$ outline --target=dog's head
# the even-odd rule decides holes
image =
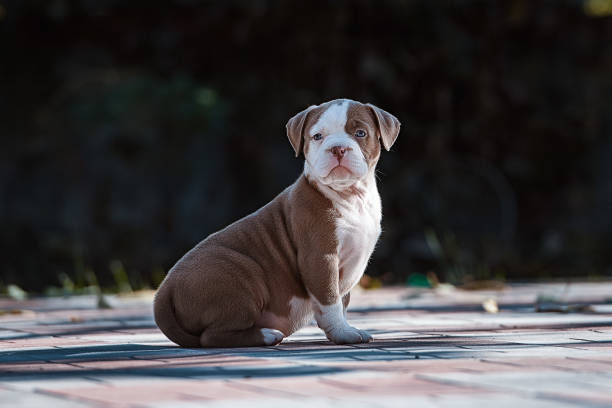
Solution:
[[[313,105],[291,118],[287,124],[287,132],[289,140],[295,151],[297,157],[303,151],[306,160],[304,174],[334,189],[346,189],[365,177],[369,172],[373,172],[380,155],[381,145],[388,151],[399,134],[400,123],[393,115],[375,106],[346,99],[338,99],[318,105]]]

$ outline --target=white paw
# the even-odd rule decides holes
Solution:
[[[337,344],[347,344],[368,343],[372,341],[372,336],[365,331],[347,325],[347,326],[338,329],[332,330],[328,333],[326,333],[328,339]]]
[[[263,328],[262,327],[261,332],[264,342],[267,345],[275,345],[279,343],[283,340],[284,336],[284,334],[280,331],[275,329]]]

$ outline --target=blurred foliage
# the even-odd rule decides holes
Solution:
[[[612,3],[608,0],[515,0],[502,2],[405,0],[336,2],[224,1],[173,0],[162,3],[110,0],[0,0],[0,283],[39,292],[49,285],[62,293],[100,287],[124,291],[157,285],[170,266],[201,238],[266,203],[299,175],[302,161],[293,159],[284,131],[285,120],[308,105],[342,96],[373,103],[395,114],[404,125],[392,152],[383,154],[379,165],[385,230],[368,270],[377,282],[408,282],[422,275],[455,284],[477,280],[607,276],[611,275],[612,197]]]
[[[612,15],[612,0],[586,0],[584,3],[584,9],[586,14],[588,15],[597,17],[610,16]]]

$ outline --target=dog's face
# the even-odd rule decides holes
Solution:
[[[303,151],[306,160],[305,167],[305,174],[335,189],[346,189],[365,177],[369,172],[373,171],[380,155],[381,143],[388,151],[399,133],[400,123],[394,116],[375,106],[346,99],[341,99],[310,107],[290,119],[287,125],[287,134],[297,156]]]

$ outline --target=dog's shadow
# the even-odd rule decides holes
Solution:
[[[0,381],[42,380],[64,378],[101,378],[113,376],[163,377],[178,378],[219,378],[274,377],[330,374],[350,370],[339,363],[351,361],[391,360],[409,358],[403,354],[376,348],[389,342],[374,342],[357,346],[337,346],[326,340],[305,340],[295,339],[270,347],[212,349],[196,348],[191,349],[170,345],[140,344],[96,344],[70,347],[18,350],[0,353]]]
[[[276,346],[269,347],[214,349],[190,349],[169,345],[133,344],[96,344],[71,347],[9,351],[0,354],[0,381],[46,380],[88,378],[101,380],[111,377],[139,377],[212,379],[255,378],[303,376],[316,376],[365,369],[379,363],[403,360],[480,358],[483,352],[492,353],[491,349],[526,347],[531,348],[550,346],[550,344],[522,344],[500,341],[494,343],[478,336],[468,339],[445,336],[428,336],[394,337],[392,332],[372,332],[373,336],[385,334],[388,339],[379,339],[367,344],[338,346],[324,340],[290,339]]]
[[[101,345],[97,344],[76,347],[29,350],[19,350],[1,353],[0,364],[0,381],[13,381],[72,379],[82,378],[101,379],[112,377],[217,378],[283,377],[309,375],[320,375],[345,371],[339,368],[287,362],[278,364],[265,364],[270,357],[279,357],[280,351],[269,348],[211,349],[190,349],[173,346],[162,346],[135,344],[123,344]],[[262,358],[262,364],[253,364],[258,358]]]

